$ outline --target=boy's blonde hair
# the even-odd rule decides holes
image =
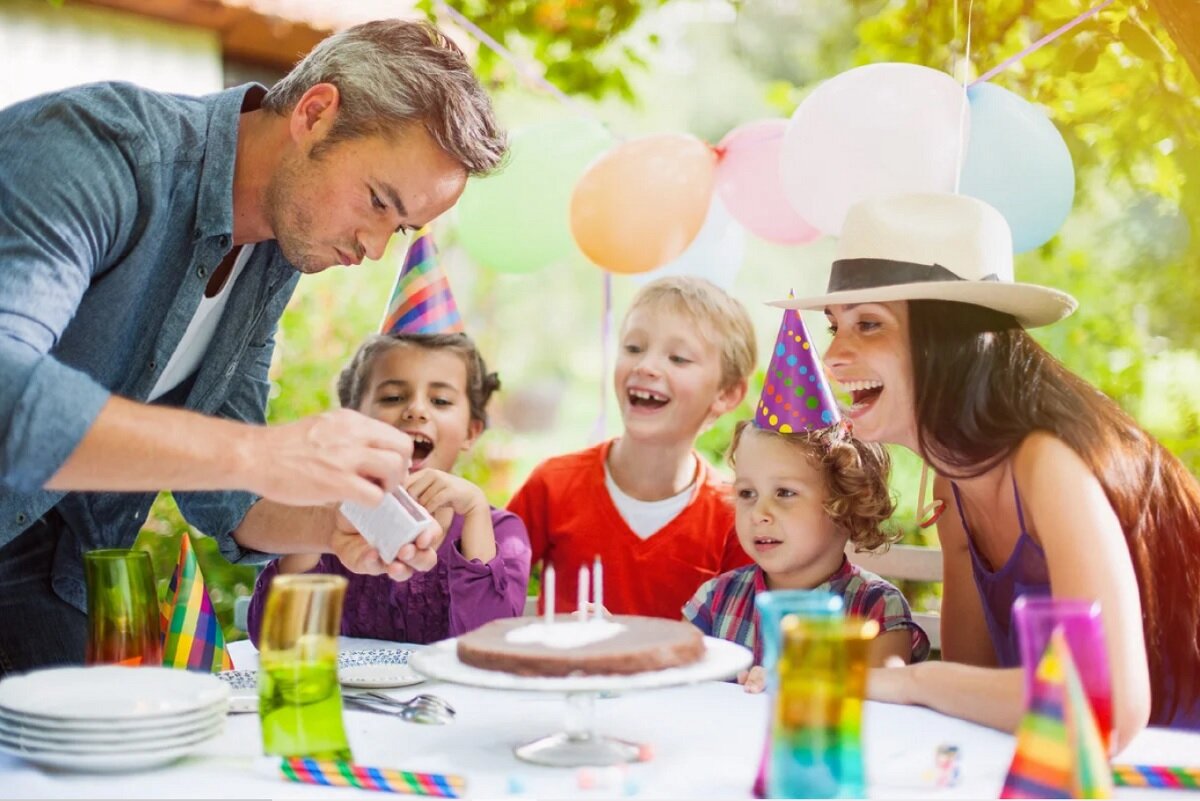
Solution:
[[[646,285],[635,295],[626,314],[626,318],[639,307],[660,306],[682,314],[692,319],[703,336],[721,350],[721,378],[720,389],[724,390],[749,377],[755,366],[756,354],[756,340],[752,322],[744,305],[715,284],[705,279],[691,276],[674,276],[658,279]]]
[[[735,451],[745,435],[777,437],[796,449],[801,458],[807,458],[823,477],[826,492],[825,511],[838,528],[845,532],[857,551],[872,551],[885,548],[900,538],[902,532],[886,530],[883,525],[895,512],[895,502],[889,489],[890,457],[882,445],[866,442],[851,435],[842,425],[784,433],[758,427],[752,420],[743,420],[737,424],[728,452],[728,462],[736,468]]]

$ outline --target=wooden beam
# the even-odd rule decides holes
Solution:
[[[225,58],[262,64],[287,70],[319,42],[332,33],[332,29],[314,27],[308,22],[287,20],[262,14],[244,6],[226,5],[218,0],[74,0],[81,4],[108,8],[218,32]]]
[[[1151,0],[1151,4],[1161,19],[1168,33],[1187,62],[1194,76],[1200,81],[1200,3],[1196,0]]]

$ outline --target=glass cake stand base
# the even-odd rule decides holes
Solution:
[[[644,745],[600,735],[595,730],[595,692],[573,692],[566,695],[566,730],[543,737],[515,748],[514,753],[521,760],[535,764],[557,767],[605,767],[640,761],[645,750]]]

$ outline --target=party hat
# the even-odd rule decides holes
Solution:
[[[463,325],[447,278],[437,261],[437,254],[429,227],[425,225],[415,233],[394,286],[380,330],[382,334],[397,333],[450,333],[463,331]]]
[[[187,534],[181,537],[179,558],[169,586],[165,602],[161,605],[163,638],[163,666],[210,672],[232,669],[232,663],[226,648],[222,632],[203,579],[203,575]]]
[[[758,427],[785,433],[824,428],[838,423],[841,419],[835,400],[802,318],[796,310],[788,309],[784,313],[756,412],[755,422]]]
[[[1016,750],[1000,798],[1108,798],[1112,796],[1112,774],[1105,755],[1098,727],[1062,629],[1058,627],[1052,633],[1046,650],[1039,663],[1028,708],[1018,729]]]

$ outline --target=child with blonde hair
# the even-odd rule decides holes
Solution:
[[[749,561],[735,534],[727,484],[694,449],[695,437],[743,400],[756,354],[753,328],[745,307],[711,282],[693,277],[669,277],[645,285],[635,297],[622,323],[613,379],[624,430],[621,436],[585,450],[549,459],[537,467],[507,507],[527,524],[534,560],[557,570],[555,610],[568,613],[576,608],[579,568],[599,557],[604,565],[604,607],[613,614],[637,614],[677,619],[681,605],[708,579]]]
[[[497,374],[489,372],[473,341],[465,334],[406,334],[375,335],[363,343],[338,379],[340,404],[386,422],[407,433],[414,441],[412,468],[405,486],[411,496],[428,510],[447,534],[437,550],[437,565],[400,583],[387,576],[351,573],[334,555],[294,554],[271,563],[259,577],[249,611],[248,630],[256,639],[268,589],[276,573],[313,572],[340,574],[348,579],[341,633],[345,635],[424,644],[464,633],[492,620],[522,614],[530,569],[529,543],[524,524],[516,515],[490,507],[480,487],[450,472],[459,454],[469,449],[487,427],[486,404],[499,385]]]
[[[894,585],[854,564],[845,556],[848,542],[859,552],[885,547],[897,537],[882,528],[895,509],[888,485],[890,461],[884,448],[854,438],[848,423],[843,422],[800,315],[790,310],[784,316],[754,421],[739,422],[730,449],[730,461],[735,470],[734,497],[737,536],[754,563],[708,581],[683,608],[683,616],[707,634],[736,642],[754,650],[754,668],[738,677],[749,692],[761,691],[765,685],[762,636],[755,600],[758,593],[779,590],[820,590],[842,598],[845,614],[877,621],[880,633],[871,643],[870,664],[877,667],[893,656],[907,662],[924,660],[930,651],[927,634],[913,621],[907,600]]]

